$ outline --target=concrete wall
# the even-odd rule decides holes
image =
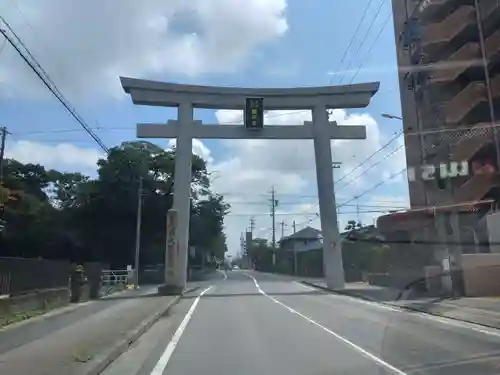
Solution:
[[[443,281],[443,273],[441,267],[442,266],[434,265],[424,267],[424,272],[426,281],[426,285],[429,295],[437,295],[441,294],[442,290]]]
[[[21,314],[28,314],[31,312],[44,311],[67,305],[69,302],[70,293],[68,288],[59,288],[57,289],[51,289],[23,295],[0,299],[0,326],[4,325],[11,317]]]
[[[467,297],[488,296],[500,295],[500,253],[491,253],[487,254],[464,254],[462,257],[465,293]]]
[[[488,235],[490,243],[490,253],[500,253],[500,212],[493,212],[486,215],[486,223],[488,230]]]

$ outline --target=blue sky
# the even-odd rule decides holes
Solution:
[[[353,82],[381,81],[380,89],[368,108],[336,112],[332,118],[340,122],[368,125],[368,140],[333,145],[334,159],[343,161],[342,168],[335,171],[336,180],[341,178],[383,145],[401,129],[401,121],[382,118],[381,113],[400,114],[393,27],[390,0],[372,0],[364,20],[340,69],[339,63],[369,0],[335,1],[329,0],[214,0],[214,9],[208,9],[201,0],[191,2],[189,6],[184,2],[145,1],[139,5],[131,1],[103,5],[96,1],[89,1],[72,8],[61,0],[49,0],[52,7],[29,1],[11,1],[0,7],[0,12],[83,117],[109,147],[135,138],[135,123],[140,122],[163,122],[176,116],[173,109],[134,106],[120,88],[118,75],[195,84],[259,87],[286,87],[337,84],[345,71],[343,83],[348,84],[359,67]],[[194,150],[209,159],[215,189],[226,196],[234,206],[226,222],[231,253],[238,251],[240,233],[247,228],[251,215],[256,219],[256,236],[271,237],[267,203],[271,187],[275,186],[280,202],[277,221],[285,221],[284,234],[291,234],[293,220],[299,229],[307,224],[318,227],[313,153],[311,144],[301,142],[239,141],[196,141]],[[6,44],[0,53],[0,93],[2,97],[1,123],[9,128],[8,155],[54,168],[95,173],[95,160],[102,153],[90,137],[86,135],[26,67],[10,46]],[[337,202],[345,202],[365,192],[385,178],[389,181],[340,210],[341,226],[349,219],[358,217],[355,204],[359,203],[360,219],[367,225],[390,208],[403,208],[407,199],[405,178],[390,181],[386,177],[404,167],[404,149],[389,155],[403,143],[401,136],[338,184]],[[240,115],[231,111],[205,111],[196,111],[195,117],[209,123],[239,121]],[[268,123],[296,123],[308,119],[309,113],[270,113]],[[368,35],[368,29],[378,10],[382,6]],[[154,140],[168,148],[168,140]],[[226,26],[232,26],[234,35],[229,35]],[[277,238],[282,235],[279,224]]]

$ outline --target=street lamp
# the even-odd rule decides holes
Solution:
[[[382,113],[381,116],[385,118],[392,119],[403,120],[403,118],[399,116],[389,114],[385,113]]]

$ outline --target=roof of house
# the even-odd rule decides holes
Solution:
[[[397,230],[409,230],[422,225],[421,221],[422,217],[433,217],[437,212],[444,213],[449,213],[454,211],[459,213],[470,212],[474,212],[485,206],[493,204],[493,200],[490,199],[486,200],[469,202],[461,202],[457,204],[429,206],[407,210],[402,212],[396,212],[380,216],[377,220],[377,227],[382,231],[389,232]]]
[[[289,236],[283,238],[279,241],[280,243],[292,240],[313,240],[322,239],[322,232],[319,230],[308,226],[297,232]],[[352,231],[345,231],[339,234],[341,238],[352,237],[354,234],[354,237],[361,235],[371,235],[376,237],[380,237],[380,233],[374,225],[367,225]]]
[[[317,229],[308,226],[289,236],[283,238],[279,241],[282,242],[292,240],[313,240],[320,239],[322,238],[321,231]]]

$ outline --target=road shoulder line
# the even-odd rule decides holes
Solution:
[[[381,309],[402,313],[411,313],[412,316],[416,316],[428,320],[456,327],[473,330],[479,333],[497,337],[500,337],[500,331],[498,328],[484,324],[480,324],[462,319],[451,317],[446,317],[436,313],[428,312],[413,308],[402,306],[398,306],[378,301],[369,300],[365,298],[352,295],[337,293],[328,289],[317,286],[312,286],[308,283],[294,281],[294,283],[303,287],[309,290],[323,290],[329,292],[329,295],[336,298],[346,298],[352,301]]]
[[[162,355],[157,363],[153,369],[150,375],[162,375],[166,367],[186,328],[195,311],[196,308],[202,296],[212,288],[212,285],[201,292],[197,297],[191,306],[188,312],[177,329]]]
[[[395,374],[400,375],[407,375],[406,373],[393,366],[390,364],[347,339],[319,323],[287,305],[271,296],[265,293],[261,288],[257,281],[254,277],[250,275],[245,273],[245,275],[252,279],[256,287],[261,294],[269,299],[275,303],[283,307],[292,313],[302,318],[338,339],[365,357],[373,361],[381,367]],[[150,374],[153,375],[161,375],[159,374]]]

